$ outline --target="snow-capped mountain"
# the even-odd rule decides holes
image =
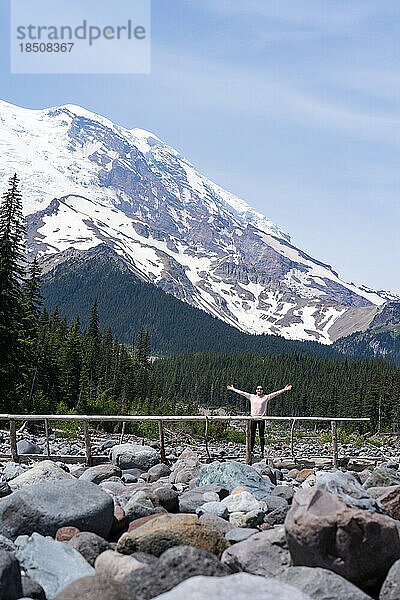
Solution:
[[[344,282],[330,266],[314,259],[291,244],[289,235],[242,200],[223,189],[199,173],[191,163],[153,134],[140,129],[128,130],[82,108],[70,105],[42,110],[27,110],[0,101],[0,183],[4,190],[9,176],[15,172],[20,176],[27,220],[28,242],[31,255],[37,255],[47,269],[65,259],[71,249],[84,251],[104,243],[121,256],[132,271],[168,292],[247,332],[280,334],[287,338],[315,340],[326,343],[367,326],[373,318],[378,307],[388,299],[398,298],[388,292],[379,292]]]

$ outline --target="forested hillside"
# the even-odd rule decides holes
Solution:
[[[87,326],[87,316],[94,298],[98,298],[98,308],[101,327],[110,327],[121,342],[131,344],[140,326],[150,332],[153,354],[171,354],[183,352],[194,352],[211,349],[220,352],[260,352],[270,354],[285,352],[303,352],[321,356],[338,354],[331,347],[313,342],[303,342],[288,340],[278,336],[266,335],[251,335],[244,333],[220,320],[180,300],[149,283],[144,282],[127,269],[122,260],[112,251],[103,245],[86,253],[76,254],[47,273],[42,279],[41,289],[47,307],[51,312],[59,305],[68,321],[75,319],[78,314],[83,320],[83,326]]]
[[[293,390],[273,399],[269,406],[269,414],[284,416],[316,416],[371,417],[372,427],[376,428],[381,410],[381,425],[387,427],[399,425],[400,395],[400,369],[382,360],[370,359],[359,360],[324,358],[296,354],[271,356],[251,354],[218,354],[208,352],[198,354],[174,356],[155,361],[153,365],[155,385],[159,395],[184,405],[189,402],[216,407],[221,406],[230,407],[234,410],[245,411],[249,409],[247,399],[226,390],[227,384],[254,393],[257,384],[262,384],[267,392],[283,388],[287,384],[293,384]]]

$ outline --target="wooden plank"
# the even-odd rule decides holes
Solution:
[[[159,420],[158,423],[159,437],[160,451],[161,463],[165,463],[166,462],[165,451],[164,430],[163,432],[163,422]]]
[[[196,421],[205,422],[205,416],[201,415],[175,416],[155,415],[150,416],[146,415],[75,415],[48,415],[0,414],[0,420],[11,420],[42,421],[46,419],[57,421],[63,421],[67,422],[71,421],[80,422],[86,421],[97,422],[128,422],[147,421],[151,422],[164,421],[170,422],[189,421]],[[298,421],[327,422],[369,422],[370,418],[347,418],[325,417],[296,417],[260,416],[258,420],[285,422],[294,420]],[[213,415],[207,417],[211,421],[251,421],[252,416],[221,416]]]
[[[50,456],[50,449],[49,438],[48,419],[46,419],[44,420],[45,426],[45,430],[46,446],[47,456]]]
[[[332,421],[331,425],[332,441],[332,450],[333,466],[334,468],[338,468],[338,452],[337,439],[336,422]]]
[[[251,464],[251,420],[247,420],[246,423],[246,464]]]
[[[88,467],[94,466],[93,465],[93,461],[91,452],[91,448],[90,435],[87,421],[84,421],[83,424],[84,437],[85,441],[86,459],[86,463]]]
[[[11,455],[14,462],[19,462],[18,452],[17,448],[16,429],[16,424],[15,420],[10,420],[10,443]]]

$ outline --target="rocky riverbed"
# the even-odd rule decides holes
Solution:
[[[167,448],[167,464],[161,463],[158,444],[129,436],[120,445],[118,436],[93,434],[93,456],[107,456],[108,461],[90,468],[61,458],[86,453],[81,440],[50,438],[51,452],[61,460],[46,460],[44,436],[19,433],[18,452],[22,457],[40,453],[42,460],[17,463],[5,459],[0,468],[0,599],[65,600],[176,600],[247,599],[251,593],[261,600],[271,600],[279,596],[285,600],[330,599],[334,598],[400,600],[400,475],[397,447],[388,445],[371,456],[371,449],[348,445],[338,447],[344,467],[332,469],[329,444],[304,442],[303,453],[297,444],[295,460],[284,443],[270,449],[269,459],[254,457],[252,467],[243,463],[243,446],[231,443],[210,443],[211,463],[202,444],[187,446],[180,442]],[[5,431],[0,453],[10,453]]]

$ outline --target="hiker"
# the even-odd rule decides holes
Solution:
[[[252,417],[265,416],[267,408],[268,402],[275,397],[283,393],[292,389],[292,385],[287,385],[282,389],[269,394],[264,394],[263,386],[258,385],[256,389],[256,394],[253,394],[239,390],[228,384],[227,389],[243,396],[250,401],[251,409],[250,413]],[[258,426],[260,441],[261,453],[261,457],[264,458],[264,453],[265,441],[264,437],[265,429],[265,420],[252,420],[250,424],[251,428],[251,452],[253,452],[257,427]]]

